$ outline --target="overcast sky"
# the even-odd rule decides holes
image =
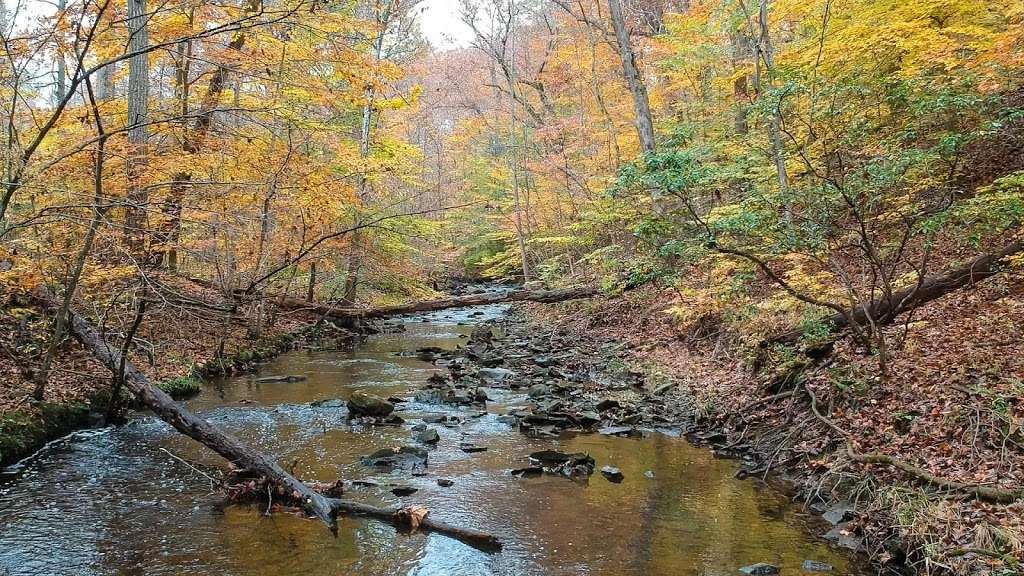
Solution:
[[[420,27],[425,37],[437,48],[441,49],[467,46],[472,36],[472,31],[459,18],[459,0],[422,0],[423,10],[420,19]]]
[[[444,49],[456,47],[465,47],[472,37],[472,32],[459,18],[459,0],[422,0],[421,5],[420,26],[425,37],[438,49]],[[18,22],[23,25],[28,23],[29,19],[33,19],[43,14],[52,12],[55,8],[53,4],[39,0],[22,0],[21,9],[17,15]],[[17,4],[17,0],[9,0],[5,2],[10,12]]]

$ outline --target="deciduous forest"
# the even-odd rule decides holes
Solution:
[[[0,0],[0,464],[0,574],[758,574],[1019,574],[1024,555],[1024,3],[1011,0]]]

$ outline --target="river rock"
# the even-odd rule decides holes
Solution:
[[[477,376],[485,383],[498,383],[503,382],[515,376],[515,372],[510,369],[490,367],[488,368],[482,368],[477,372]]]
[[[839,523],[822,537],[840,547],[856,551],[863,547],[863,540],[852,533],[847,522]]]
[[[285,376],[271,376],[256,378],[255,383],[291,383],[304,381],[308,378],[306,376],[292,375]]]
[[[598,402],[595,406],[596,410],[600,412],[604,412],[615,408],[619,408],[620,404],[616,399],[607,398]]]
[[[843,522],[846,521],[852,520],[855,512],[854,507],[849,502],[843,501],[832,506],[822,514],[823,519],[824,519],[834,526]]]
[[[478,403],[482,403],[487,402],[489,398],[486,391],[482,388],[477,388],[474,390],[473,397],[474,401]]]
[[[739,568],[740,572],[749,576],[771,576],[779,573],[778,567],[767,563],[757,563]]]
[[[534,477],[542,475],[544,471],[543,467],[537,466],[532,466],[516,469],[511,470],[511,475],[522,478],[527,477]]]
[[[339,399],[328,399],[326,400],[316,401],[309,404],[314,407],[325,408],[341,408],[346,407],[346,401]]]
[[[403,446],[398,448],[384,448],[361,458],[361,462],[367,466],[392,470],[408,470],[414,472],[421,471],[427,467],[428,452],[424,448],[413,446]]]
[[[547,368],[555,366],[559,363],[558,360],[547,356],[537,356],[533,358],[533,363],[542,368]]]
[[[422,443],[430,444],[434,444],[439,442],[440,438],[439,434],[436,429],[431,428],[427,428],[416,435],[416,440]]]
[[[620,483],[624,480],[624,476],[620,469],[616,467],[610,466],[604,466],[601,470],[601,474],[609,481],[613,483]]]
[[[348,408],[351,416],[363,416],[384,417],[389,415],[394,411],[394,406],[389,402],[379,397],[360,391],[353,393],[348,402]]]
[[[419,423],[412,426],[411,429],[414,432],[422,432],[428,428],[426,424],[424,423]]]
[[[556,472],[568,474],[572,469],[580,467],[587,469],[592,472],[595,466],[595,461],[589,454],[581,453],[565,453],[553,450],[543,450],[530,453],[529,458],[540,463],[546,469],[555,469]]]
[[[517,417],[511,414],[505,414],[497,417],[496,419],[498,423],[506,424],[511,426],[515,426],[518,422]]]
[[[451,487],[454,483],[451,479],[441,478],[437,479],[437,485],[438,485],[442,487]]]
[[[528,388],[528,396],[532,398],[539,398],[547,395],[551,393],[551,389],[548,385],[544,384],[534,384]]]
[[[615,436],[629,436],[634,432],[634,428],[630,426],[610,426],[598,429],[598,433],[602,435]]]
[[[462,442],[464,443],[460,443],[460,448],[463,452],[468,453],[477,453],[486,451],[488,447],[480,446],[466,442]]]
[[[823,562],[812,560],[805,560],[802,565],[802,570],[809,572],[829,572],[833,571],[833,566]]]
[[[423,422],[428,423],[432,423],[436,424],[440,423],[444,423],[448,418],[445,414],[424,414],[421,418]]]
[[[390,490],[392,494],[397,496],[402,497],[408,496],[418,492],[418,488],[413,487],[409,486],[396,486]]]

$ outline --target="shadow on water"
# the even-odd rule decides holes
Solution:
[[[364,480],[378,485],[349,490],[349,497],[380,503],[423,502],[436,517],[503,536],[507,544],[502,554],[489,555],[439,535],[399,535],[390,526],[360,519],[343,519],[336,540],[321,524],[288,514],[265,515],[259,508],[219,507],[216,490],[201,473],[202,465],[221,466],[216,457],[150,416],[139,415],[125,427],[80,433],[54,445],[22,467],[0,474],[0,574],[30,574],[445,575],[543,574],[688,575],[736,574],[738,566],[767,561],[794,575],[806,558],[833,564],[836,574],[860,574],[857,563],[811,536],[807,519],[781,495],[756,483],[732,479],[736,464],[717,459],[681,439],[658,433],[635,439],[572,434],[556,440],[529,439],[496,418],[525,399],[506,391],[492,391],[487,413],[409,402],[398,407],[407,424],[402,427],[351,428],[341,408],[311,407],[313,401],[346,398],[355,390],[405,398],[437,368],[426,362],[397,354],[425,346],[456,347],[473,324],[500,316],[506,308],[494,305],[480,309],[442,312],[408,318],[406,332],[376,335],[349,351],[288,353],[264,366],[259,374],[211,383],[189,406],[252,445],[274,455],[303,478]],[[428,475],[419,477],[370,470],[357,463],[360,456],[382,447],[413,443],[409,427],[425,414],[444,412],[465,418],[463,426],[436,426],[442,439],[429,456]],[[589,452],[599,464],[620,467],[626,480],[614,485],[597,473],[585,484],[558,477],[516,479],[507,471],[525,465],[525,454],[543,448]],[[304,382],[256,383],[256,376],[303,375]],[[419,489],[412,497],[398,498],[387,490],[394,483]],[[464,440],[489,448],[486,452],[466,454],[457,447]],[[452,479],[452,487],[439,487],[438,478]],[[170,454],[197,464],[197,471]]]

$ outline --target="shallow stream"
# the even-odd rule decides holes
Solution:
[[[805,559],[833,564],[838,575],[863,573],[857,562],[815,538],[823,528],[777,491],[756,482],[733,479],[737,466],[666,431],[635,439],[576,434],[553,440],[529,439],[497,418],[525,400],[522,394],[493,389],[485,416],[475,409],[407,402],[397,407],[406,424],[400,427],[351,428],[342,408],[310,406],[317,400],[343,399],[358,389],[382,396],[408,397],[437,367],[402,353],[426,346],[456,347],[477,323],[505,314],[503,305],[406,317],[404,332],[374,335],[348,351],[287,353],[262,367],[259,373],[211,383],[188,406],[252,445],[273,455],[302,478],[368,480],[379,485],[349,489],[348,497],[375,503],[423,503],[435,517],[502,536],[506,546],[502,553],[488,554],[437,534],[398,534],[389,525],[366,519],[343,519],[336,540],[322,524],[283,512],[265,516],[262,509],[218,506],[218,494],[202,471],[222,464],[216,456],[151,416],[138,413],[127,426],[82,432],[53,444],[32,459],[0,473],[0,575],[128,574],[307,575],[735,575],[740,567],[762,561],[780,566],[783,575],[798,574]],[[442,440],[430,451],[426,476],[379,472],[359,464],[360,456],[384,447],[413,444],[411,428],[425,413],[463,416],[465,423],[451,428],[436,424]],[[585,484],[560,477],[516,478],[508,471],[527,465],[526,454],[545,448],[590,453],[600,466],[616,465],[626,478],[614,485],[596,472]],[[302,382],[256,383],[257,376],[304,375]],[[420,489],[403,499],[390,494],[390,483]],[[485,452],[463,453],[460,441],[487,447]],[[440,478],[453,480],[451,487],[437,485]]]

